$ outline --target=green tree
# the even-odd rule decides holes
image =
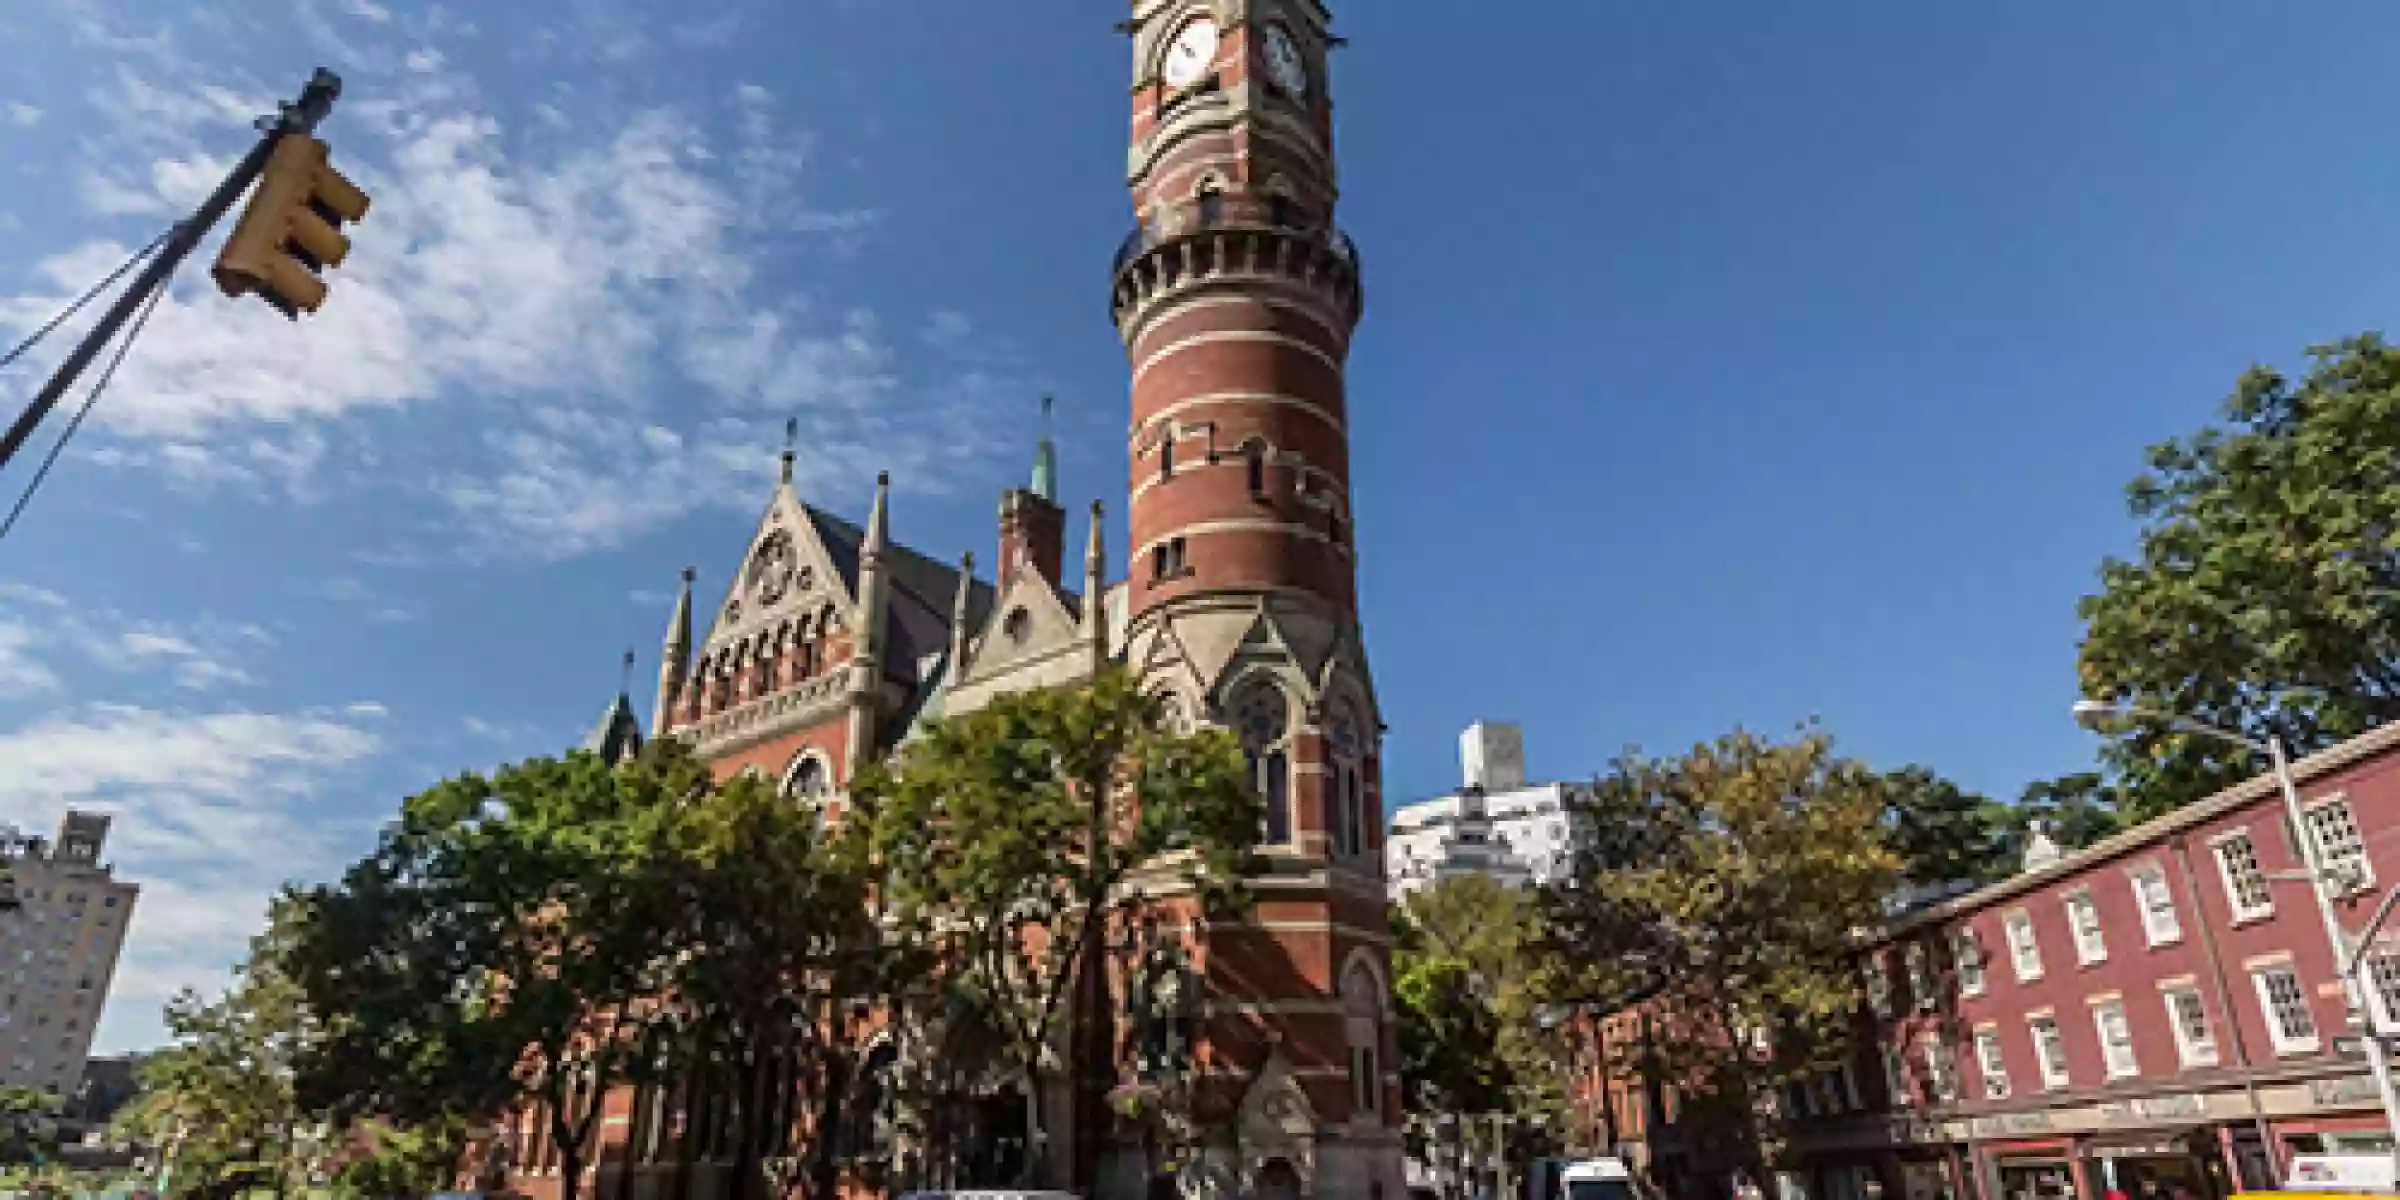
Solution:
[[[366,1121],[354,1128],[333,1172],[333,1182],[340,1193],[368,1200],[425,1196],[448,1189],[466,1147],[466,1122],[452,1116],[414,1127],[385,1121]]]
[[[1565,880],[1544,890],[1546,973],[1558,999],[1587,1001],[1602,1013],[1638,1002],[1655,1003],[1664,1034],[1642,1050],[1649,1066],[1680,1089],[1684,1116],[1710,1140],[1720,1161],[1758,1163],[1777,1131],[1758,1126],[1758,1099],[1841,1061],[1856,1000],[1853,932],[1875,922],[1901,866],[1880,833],[1891,790],[1885,778],[1835,753],[1830,739],[1812,731],[1782,743],[1738,731],[1672,759],[1624,755],[1596,785],[1584,808],[1592,838]]]
[[[2295,756],[2316,750],[2400,716],[2400,485],[2400,351],[2372,333],[2311,349],[2312,365],[2299,381],[2262,366],[2246,372],[2223,407],[2223,423],[2150,448],[2147,470],[2128,487],[2128,508],[2141,526],[2139,555],[2102,564],[2101,590],[2078,605],[2088,627],[2079,658],[2083,687],[2092,696],[2124,700],[2262,740],[2279,736]],[[2263,764],[2241,747],[2145,721],[2117,736],[2106,755],[2127,789],[2129,815],[2138,820],[2175,808],[2259,773]]]
[[[1958,882],[1987,883],[2010,872],[1999,853],[2009,816],[2007,808],[1985,797],[1967,791],[1925,766],[1912,765],[1885,773],[1886,807],[1883,825],[1885,843],[1898,860],[1902,882],[1925,887]]]
[[[1569,1115],[1550,1000],[1536,973],[1525,968],[1537,959],[1543,933],[1538,896],[1482,875],[1463,875],[1413,893],[1394,912],[1393,980],[1405,1079],[1411,1080],[1417,1102],[1428,1110],[1461,1113],[1509,1112],[1561,1131]],[[1423,1073],[1407,1069],[1413,1059]]]
[[[2027,784],[2016,804],[2008,810],[2008,820],[2001,833],[1998,852],[2009,871],[2017,870],[2033,822],[2042,822],[2054,843],[2068,851],[2086,848],[2126,827],[2119,793],[2096,772],[2084,772]]]
[[[993,1049],[1026,1085],[1033,1149],[1028,1174],[1057,1170],[1042,1161],[1043,1094],[1061,1059],[1072,1063],[1071,1090],[1081,1104],[1100,1089],[1085,1056],[1059,1044],[1069,1000],[1080,986],[1100,987],[1113,904],[1137,876],[1187,885],[1208,909],[1225,914],[1247,906],[1242,887],[1265,817],[1236,742],[1221,730],[1182,733],[1168,727],[1166,707],[1123,671],[1108,671],[1086,686],[1009,694],[980,709],[934,722],[887,770],[870,768],[853,781],[852,797],[872,818],[890,921],[896,928],[925,932],[940,976],[999,1036]]]
[[[866,1120],[848,1103],[860,1090],[854,1010],[886,997],[906,971],[886,953],[885,937],[869,906],[869,832],[863,822],[822,829],[822,813],[781,794],[761,779],[739,777],[686,807],[673,839],[684,893],[680,907],[691,914],[690,951],[673,974],[673,1002],[682,1019],[690,1062],[735,1116],[731,1158],[734,1200],[750,1200],[766,1187],[765,1159],[799,1157],[789,1139],[805,1099],[816,1100],[808,1184],[813,1195],[832,1196],[838,1183],[836,1152],[845,1120]]]
[[[0,1086],[0,1163],[22,1161],[31,1156],[45,1140],[42,1132],[48,1118],[56,1112],[60,1098],[46,1089],[24,1086]]]
[[[287,967],[325,1028],[297,1065],[301,1096],[340,1119],[377,1118],[412,1125],[485,1117],[526,1098],[541,1105],[565,1200],[577,1196],[605,1097],[617,1085],[648,1080],[660,1067],[651,1025],[691,932],[680,898],[673,843],[680,808],[710,790],[709,775],[678,743],[660,742],[620,769],[588,753],[529,761],[486,777],[465,774],[409,799],[373,851],[338,882],[296,896],[304,915]]]
[[[299,988],[281,967],[283,953],[297,934],[297,910],[278,900],[230,986],[212,1001],[186,988],[166,1005],[165,1024],[175,1043],[145,1060],[140,1069],[141,1090],[113,1121],[121,1137],[165,1148],[171,1155],[179,1187],[204,1187],[244,1175],[275,1183],[279,1191],[286,1180],[311,1173],[321,1142],[321,1124],[301,1107],[293,1089],[292,1068],[315,1034]]]

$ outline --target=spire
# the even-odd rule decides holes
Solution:
[[[780,484],[787,487],[793,483],[796,454],[796,441],[798,429],[798,422],[796,418],[787,420],[785,442],[780,458]]]
[[[879,472],[877,479],[877,490],[861,549],[862,557],[878,556],[889,548],[888,529],[889,472]]]
[[[630,700],[630,679],[636,656],[629,648],[624,654],[620,690],[585,741],[584,748],[598,755],[611,766],[619,764],[640,750],[642,737]]]
[[[951,682],[955,683],[963,672],[971,632],[969,626],[973,585],[974,556],[971,551],[962,555],[958,570],[958,582],[951,619],[950,662],[947,673]]]
[[[659,671],[659,685],[651,726],[653,734],[662,734],[669,727],[674,709],[688,679],[690,653],[692,648],[692,594],[696,571],[687,566],[682,572],[682,585],[664,640]]]
[[[857,604],[848,691],[851,709],[846,761],[855,764],[870,761],[876,741],[876,698],[883,681],[886,633],[889,605],[888,525],[889,473],[878,474],[875,500],[860,549],[857,577]]]
[[[1043,432],[1038,444],[1029,491],[1055,505],[1057,472],[1055,443],[1049,431],[1054,400],[1052,396],[1044,395],[1041,402],[1042,410]]]

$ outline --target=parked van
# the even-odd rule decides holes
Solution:
[[[1525,1179],[1524,1200],[1635,1200],[1632,1172],[1622,1159],[1602,1157],[1573,1159],[1550,1158],[1537,1160],[1529,1166]]]

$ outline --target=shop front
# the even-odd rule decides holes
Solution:
[[[2078,1186],[2073,1143],[2067,1140],[1988,1143],[1980,1148],[1981,1156],[1990,1167],[1996,1200],[2090,1200]]]
[[[2085,1143],[2084,1150],[2089,1162],[2087,1176],[2104,1200],[2221,1200],[2233,1191],[2213,1130],[2198,1129],[2175,1134],[2140,1137],[2097,1137]]]

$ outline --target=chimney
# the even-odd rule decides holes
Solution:
[[[1055,588],[1061,584],[1065,511],[1053,501],[1029,489],[1013,489],[1003,494],[1000,513],[999,562],[994,576],[1004,580],[1021,559]]]

